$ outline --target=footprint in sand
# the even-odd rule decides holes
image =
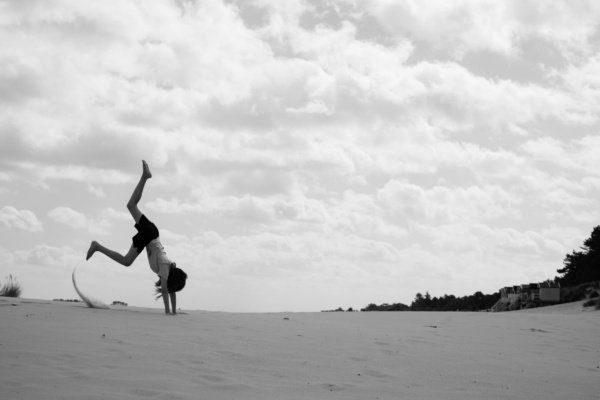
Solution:
[[[327,383],[325,383],[320,385],[322,388],[327,390],[331,392],[336,392],[343,391],[347,388],[340,386],[336,386],[338,385]]]

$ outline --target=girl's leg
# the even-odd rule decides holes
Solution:
[[[110,249],[109,249],[95,241],[93,241],[88,251],[86,259],[87,260],[97,251],[103,254],[122,265],[128,267],[132,264],[139,254],[136,248],[132,245],[129,250],[127,254],[123,256],[119,253]]]
[[[146,162],[147,161],[142,160],[143,166],[143,172],[139,182],[133,192],[130,199],[127,204],[127,207],[131,214],[137,224],[143,214],[142,213],[137,206],[137,205],[141,199],[144,188],[146,181],[152,177],[152,175]]]
[[[107,248],[93,240],[87,253],[86,260],[89,260],[96,251],[98,251],[104,254],[113,260],[125,266],[130,266],[139,254],[136,248],[132,245],[127,254],[123,256],[121,254]],[[137,205],[141,199],[145,183],[152,175],[146,162],[142,159],[143,167],[142,175],[127,204],[127,207],[137,224],[141,218],[142,214]]]

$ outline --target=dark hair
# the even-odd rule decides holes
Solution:
[[[169,273],[167,281],[167,290],[169,293],[173,293],[181,291],[185,287],[187,278],[187,274],[182,270],[176,267],[172,267]],[[157,299],[162,296],[161,287],[161,278],[155,283],[156,289]]]

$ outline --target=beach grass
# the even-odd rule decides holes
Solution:
[[[0,296],[5,297],[11,297],[16,298],[20,297],[22,292],[22,288],[16,279],[10,274],[6,279],[7,279],[0,287]]]

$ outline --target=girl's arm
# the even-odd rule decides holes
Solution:
[[[163,277],[161,277],[161,289],[165,310],[165,314],[169,315],[169,299],[167,287],[167,281],[168,280]]]
[[[171,302],[172,314],[175,315],[177,314],[176,309],[176,292],[172,292],[174,293],[169,293],[169,295]]]

